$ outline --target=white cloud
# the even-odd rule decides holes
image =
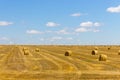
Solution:
[[[68,32],[64,29],[62,30],[56,31],[57,34],[69,34],[69,32]]]
[[[88,21],[86,22],[84,22],[80,23],[80,27],[76,29],[75,28],[75,32],[99,32],[101,30],[95,28],[99,28],[97,27],[102,25],[102,24],[98,22],[94,22]]]
[[[95,21],[94,26],[101,26],[101,23],[97,22],[96,23]]]
[[[63,38],[61,37],[52,37],[53,40],[61,40]]]
[[[47,22],[46,26],[51,27],[55,27],[60,25],[60,24],[53,22]]]
[[[78,28],[74,31],[78,33],[81,32],[100,32],[100,30],[99,29],[89,28],[82,27]]]
[[[38,39],[43,42],[49,42],[47,43],[51,42],[55,42],[54,43],[62,41],[72,41],[74,39],[72,37],[68,37],[58,36],[54,36],[52,37],[51,37],[47,38],[49,37],[43,38]]]
[[[49,39],[50,41],[58,41],[58,40],[64,40],[64,41],[66,40],[66,41],[70,41],[74,39],[72,37],[66,37],[64,38],[64,37],[56,36]],[[47,40],[48,40],[48,39]]]
[[[71,15],[71,16],[76,17],[78,17],[82,15],[79,13],[74,13],[72,14]]]
[[[97,26],[101,26],[101,23],[97,22],[86,21],[88,22],[84,22],[80,23],[80,26],[83,27],[92,27]]]
[[[113,13],[120,13],[120,5],[116,7],[111,7],[107,8],[107,11]]]
[[[52,37],[50,40],[53,41],[60,40],[64,39],[61,37]]]
[[[89,22],[84,22],[80,23],[80,26],[83,27],[89,27],[93,26],[93,22],[87,21]]]
[[[77,32],[86,32],[90,31],[86,28],[81,27],[79,28],[78,28],[74,31]]]
[[[57,34],[70,34],[66,29],[61,29],[63,30],[54,31],[52,31],[48,30],[44,32],[47,33],[52,34],[50,33]]]
[[[44,33],[36,30],[35,30],[27,30],[26,33],[29,34],[41,34]]]
[[[1,21],[0,22],[0,26],[6,26],[14,24],[13,23],[13,22]]]
[[[0,40],[5,41],[9,41],[9,38],[5,37],[1,37]]]

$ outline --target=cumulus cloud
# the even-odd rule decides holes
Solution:
[[[66,30],[66,29],[60,29],[62,30],[52,31],[48,30],[44,32],[47,33],[52,34],[50,33],[55,34],[69,34],[71,33]]]
[[[60,24],[53,22],[48,22],[47,21],[46,26],[51,27],[55,27],[60,25]]]
[[[80,23],[80,26],[83,27],[89,27],[93,26],[93,22],[87,21],[89,22],[84,22]]]
[[[52,37],[53,40],[61,40],[63,38],[61,37]]]
[[[100,32],[100,30],[99,29],[89,28],[82,27],[78,28],[74,31],[78,33],[83,32]]]
[[[97,22],[96,22],[92,25],[97,26],[101,26],[101,23]]]
[[[9,41],[9,38],[5,37],[1,37],[0,40],[5,41]]]
[[[100,27],[102,24],[98,22],[94,22],[88,21],[86,22],[84,22],[80,23],[80,27],[76,29],[75,28],[75,32],[99,32],[101,30],[97,29],[99,25]]]
[[[60,40],[64,39],[61,37],[52,37],[50,40],[53,41]]]
[[[49,38],[48,37],[44,38],[40,38],[39,40],[44,42],[48,41],[47,42],[49,41],[52,42],[56,42],[54,43],[61,41],[72,41],[74,39],[72,37],[68,37],[58,36],[54,36]]]
[[[90,31],[86,28],[81,27],[79,28],[78,28],[74,31],[77,32],[86,32]]]
[[[74,13],[72,14],[71,15],[71,16],[76,17],[78,17],[82,15],[79,13]]]
[[[97,22],[86,21],[88,22],[84,22],[80,23],[80,26],[83,27],[90,27],[97,26],[101,26],[101,23]]]
[[[29,34],[41,34],[44,33],[36,30],[35,30],[27,30],[26,33]]]
[[[69,32],[68,32],[64,29],[62,30],[56,31],[57,34],[69,34]]]
[[[65,37],[55,36],[57,37],[51,37],[49,40],[53,41],[64,40],[70,41],[74,39],[71,37],[67,37],[63,38]]]
[[[0,22],[0,26],[6,26],[14,24],[13,23],[13,22],[1,21]]]
[[[113,13],[120,13],[120,5],[119,5],[115,7],[111,7],[107,8],[107,11]]]

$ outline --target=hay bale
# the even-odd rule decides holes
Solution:
[[[99,56],[99,61],[106,61],[107,59],[107,55],[101,54]]]
[[[112,49],[110,48],[109,46],[108,50]]]
[[[71,56],[72,52],[73,51],[68,50],[65,52],[65,56]]]
[[[29,55],[29,50],[24,50],[24,55]]]
[[[120,50],[118,50],[118,55],[120,55]]]
[[[35,51],[38,52],[40,51],[39,48],[36,48]]]
[[[24,46],[23,51],[27,50],[29,49],[25,47]]]
[[[94,55],[95,55],[99,52],[96,50],[92,50],[91,54]]]

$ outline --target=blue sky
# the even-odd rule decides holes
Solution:
[[[120,4],[120,0],[0,0],[0,44],[71,44],[120,44],[120,36],[119,38],[120,30]]]

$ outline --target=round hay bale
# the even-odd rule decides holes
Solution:
[[[29,49],[25,47],[24,46],[23,51],[27,50]]]
[[[35,51],[38,52],[40,51],[39,48],[36,48]]]
[[[101,54],[99,56],[99,61],[106,61],[107,59],[107,55]]]
[[[96,50],[98,50],[98,47],[93,48]]]
[[[91,54],[94,55],[95,55],[99,52],[96,50],[92,50]]]
[[[65,52],[65,56],[71,56],[72,52],[72,51],[69,50]]]
[[[24,55],[29,55],[29,51],[28,50],[24,50]]]
[[[118,55],[120,55],[120,50],[118,50]]]
[[[109,46],[108,50],[112,49],[110,48]]]

